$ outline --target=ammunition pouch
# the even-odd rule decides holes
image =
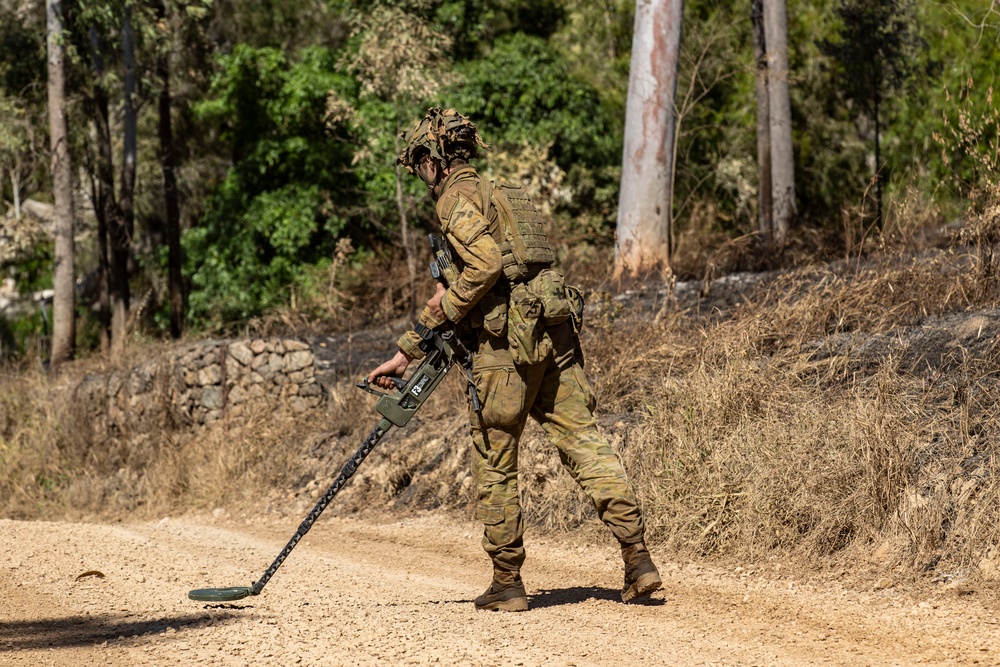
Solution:
[[[573,286],[565,286],[565,295],[570,307],[570,319],[574,334],[579,335],[583,328],[583,315],[585,304],[585,300],[581,290]]]
[[[546,327],[559,325],[570,320],[575,334],[582,328],[583,296],[579,289],[565,286],[563,275],[557,269],[545,268],[527,282],[512,284],[510,291],[509,307],[507,314],[507,334],[509,347],[516,364],[521,365],[538,363],[548,355],[552,346],[550,338],[545,336]]]
[[[500,280],[494,288],[484,295],[478,304],[479,313],[482,319],[481,326],[490,336],[497,338],[504,336],[507,332],[509,300],[508,290],[501,288]]]
[[[571,316],[571,306],[565,295],[564,277],[559,271],[548,268],[539,272],[537,276],[530,281],[531,288],[541,301],[543,312],[543,318],[546,325],[557,325],[566,321]]]
[[[538,363],[546,357],[551,348],[551,341],[544,336],[545,328],[542,321],[543,309],[542,301],[532,292],[528,283],[519,283],[511,286],[507,326],[509,347],[515,365],[528,365]]]

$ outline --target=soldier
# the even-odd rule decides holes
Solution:
[[[519,572],[524,561],[523,524],[518,495],[518,443],[528,415],[540,423],[569,472],[593,502],[599,516],[620,543],[625,572],[622,600],[627,603],[647,596],[661,586],[661,579],[644,543],[644,524],[636,496],[616,455],[598,430],[593,415],[596,400],[584,375],[577,334],[583,304],[578,291],[564,286],[561,274],[552,268],[554,255],[545,238],[539,215],[519,187],[481,179],[470,162],[485,145],[472,122],[451,109],[432,108],[416,126],[402,135],[406,146],[396,161],[427,184],[436,203],[437,216],[460,273],[446,289],[441,283],[420,315],[417,325],[398,340],[399,352],[368,375],[368,380],[384,388],[392,387],[386,376],[401,376],[413,359],[423,357],[422,342],[433,328],[455,326],[473,352],[473,374],[481,405],[479,414],[470,409],[474,475],[478,492],[477,518],[484,523],[483,547],[493,561],[493,579],[488,589],[474,601],[477,610],[525,611],[529,604]]]

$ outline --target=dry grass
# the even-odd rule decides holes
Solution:
[[[682,552],[755,561],[779,555],[812,566],[842,562],[910,572],[967,573],[976,568],[996,573],[1000,484],[994,474],[1000,430],[1000,347],[995,343],[1000,327],[993,288],[980,266],[983,255],[941,251],[914,258],[888,255],[865,262],[782,274],[763,286],[731,313],[699,318],[675,312],[649,319],[617,318],[589,334],[587,343],[608,433],[619,450],[645,504],[652,538]],[[561,527],[590,517],[578,509],[584,501],[565,475],[525,492],[539,523]],[[542,456],[535,466],[551,468],[556,458]]]
[[[622,457],[643,502],[651,540],[691,556],[759,561],[779,556],[809,568],[848,564],[853,568],[946,576],[977,571],[986,577],[1000,574],[1000,483],[995,476],[1000,432],[1000,329],[991,227],[965,232],[971,249],[924,250],[915,256],[892,251],[855,260],[775,274],[727,311],[685,312],[672,303],[627,305],[606,301],[592,311],[584,342],[589,372],[599,396],[601,425]],[[103,362],[80,363],[55,381],[32,373],[10,373],[0,381],[0,490],[4,516],[143,516],[220,506],[254,513],[272,507],[292,516],[303,514],[377,422],[371,399],[346,383],[334,388],[324,408],[299,419],[268,413],[190,433],[169,422],[167,409],[149,414],[145,426],[132,433],[108,432],[72,390],[87,372],[115,370]],[[470,513],[475,497],[468,471],[468,429],[462,378],[453,373],[405,431],[388,436],[337,502],[340,511],[439,506]],[[593,523],[593,512],[535,426],[527,430],[521,451],[521,485],[526,516],[533,525],[564,531]],[[157,351],[139,348],[123,368]],[[580,267],[606,259],[578,254]]]
[[[370,408],[362,397],[332,398],[324,409],[305,417],[267,409],[242,420],[226,419],[196,430],[177,422],[164,386],[154,406],[125,426],[108,422],[102,389],[108,375],[131,367],[164,350],[161,345],[132,348],[128,357],[115,365],[99,359],[79,362],[54,379],[37,373],[6,373],[0,379],[0,512],[9,517],[149,517],[177,511],[244,505],[255,507],[274,489],[301,487],[311,477],[322,458],[350,446],[363,429],[354,416]],[[87,380],[93,376],[101,379],[96,384]]]

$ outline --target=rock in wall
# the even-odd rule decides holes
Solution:
[[[130,369],[109,374],[88,376],[76,387],[75,396],[80,407],[86,410],[96,432],[112,429],[122,432],[146,431],[169,424],[180,426],[202,426],[226,417],[243,417],[254,411],[284,408],[299,414],[316,407],[323,401],[323,390],[316,380],[316,360],[309,344],[297,339],[206,340],[182,346]]]

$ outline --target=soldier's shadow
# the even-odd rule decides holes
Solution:
[[[154,642],[171,627],[179,634],[185,631],[237,621],[240,617],[227,612],[212,614],[191,614],[175,616],[166,615],[142,619],[113,615],[62,616],[30,620],[0,621],[0,654],[28,650],[42,650],[92,646],[124,637],[127,645],[144,644]]]
[[[598,587],[573,587],[557,589],[542,589],[533,594],[529,595],[529,609],[533,610],[565,605],[576,604],[592,600],[611,601],[621,604],[621,593],[617,590]],[[632,604],[640,606],[661,606],[665,604],[664,599],[648,597]]]

